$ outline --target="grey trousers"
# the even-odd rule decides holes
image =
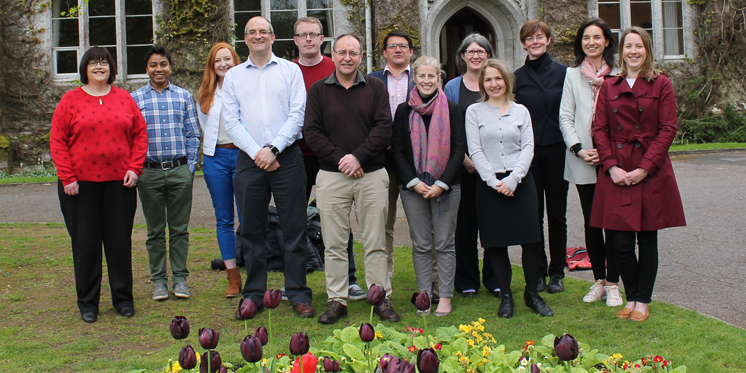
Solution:
[[[449,195],[450,205],[442,202],[438,212],[437,198],[425,199],[415,191],[409,190],[402,190],[400,195],[409,226],[413,249],[413,262],[419,291],[427,291],[432,297],[432,250],[437,251],[437,271],[439,279],[439,294],[441,298],[452,298],[456,263],[455,244],[455,232],[461,191],[459,184],[451,187]]]

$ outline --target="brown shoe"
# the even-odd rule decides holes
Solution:
[[[302,318],[310,318],[315,316],[315,310],[313,306],[311,304],[307,303],[298,303],[293,306],[293,308],[298,316]]]
[[[318,322],[324,324],[332,324],[336,323],[339,319],[343,317],[347,317],[347,306],[337,301],[329,301],[327,307],[326,311],[318,318]]]
[[[649,307],[645,314],[641,312],[636,310],[632,311],[629,317],[629,321],[630,320],[638,322],[642,322],[646,320],[650,316],[650,312]]]
[[[374,306],[374,313],[378,316],[384,321],[399,322],[401,317],[393,310],[391,303],[387,298],[378,306]]]
[[[238,267],[234,267],[236,268],[226,269],[226,270],[229,283],[228,288],[225,294],[225,298],[232,298],[237,297],[240,293],[241,289],[241,285],[242,279]]]
[[[623,309],[617,312],[616,317],[622,319],[629,319],[630,316],[633,311],[632,309],[625,307]]]

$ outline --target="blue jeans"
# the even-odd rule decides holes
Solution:
[[[213,156],[205,155],[203,161],[204,179],[212,199],[216,219],[217,239],[223,261],[236,258],[236,244],[234,214],[234,182],[237,156],[240,150],[234,149],[216,148]],[[239,206],[236,206],[240,222],[241,218]]]

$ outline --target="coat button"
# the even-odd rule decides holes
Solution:
[[[618,148],[621,149],[623,148],[623,144],[618,144]]]
[[[635,129],[640,129],[640,125],[635,125]]]
[[[618,111],[617,107],[616,109],[615,107],[613,110],[613,113],[617,113]]]
[[[639,110],[641,112],[643,112],[643,107],[640,107]]]
[[[640,148],[641,144],[638,142],[639,143],[635,143],[635,147],[638,148]]]
[[[622,125],[618,126],[618,130],[620,130],[620,131],[624,128],[621,126]]]
[[[619,95],[617,95],[616,94],[615,99],[618,99],[619,97]]]

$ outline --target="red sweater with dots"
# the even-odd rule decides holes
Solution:
[[[65,186],[76,181],[87,181],[100,182],[122,180],[129,169],[141,175],[148,146],[147,129],[146,123],[135,102],[127,91],[112,86],[110,91],[106,96],[95,97],[78,88],[67,92],[56,107],[52,121],[50,140],[50,152],[56,167],[58,177]]]

